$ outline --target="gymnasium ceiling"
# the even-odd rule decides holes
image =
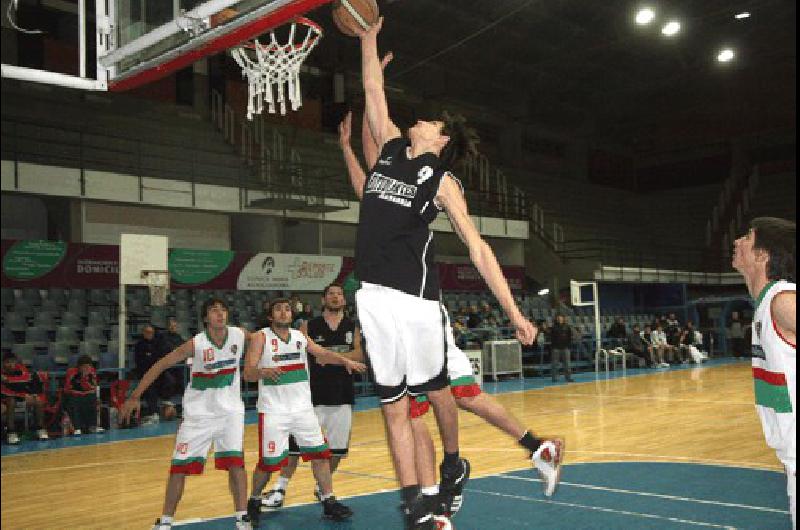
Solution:
[[[647,28],[634,25],[634,11],[644,3],[616,0],[379,0],[385,23],[380,40],[381,50],[394,50],[396,58],[387,72],[387,85],[425,99],[452,97],[469,106],[489,108],[496,124],[515,122],[586,140],[594,144],[618,146],[632,153],[645,154],[708,144],[756,132],[775,131],[794,140],[796,121],[796,5],[794,0],[654,0],[646,4],[656,9],[658,19]],[[314,61],[358,72],[357,39],[344,37],[334,29],[328,9],[314,17],[328,29],[324,45],[314,51]],[[659,29],[667,16],[679,18],[682,31],[670,40],[662,36]],[[720,65],[715,57],[723,44],[734,46],[738,55],[732,63]],[[743,10],[752,13],[749,19],[737,20],[733,16]]]

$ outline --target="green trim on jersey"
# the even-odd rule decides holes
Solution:
[[[450,381],[450,387],[467,386],[472,385],[476,383],[474,376],[463,376]]]
[[[207,458],[203,457],[193,457],[185,459],[171,459],[171,465],[179,466],[197,462],[205,464]]]
[[[328,445],[324,442],[322,445],[314,446],[309,447],[299,446],[300,453],[321,453],[329,449]]]
[[[198,390],[217,389],[231,386],[234,380],[235,370],[233,372],[217,374],[211,377],[202,377],[192,376],[191,388]]]
[[[757,405],[772,409],[777,413],[792,413],[792,406],[787,385],[774,385],[759,379],[755,379],[754,384],[755,396]]]
[[[288,449],[283,451],[280,456],[270,457],[262,457],[261,462],[262,464],[267,465],[273,466],[281,463],[284,459],[288,458]]]
[[[282,372],[278,381],[274,381],[271,379],[262,379],[262,384],[269,386],[279,386],[301,382],[309,380],[308,372],[304,369]]]
[[[204,330],[204,333],[208,341],[218,350],[223,350],[227,342],[230,335],[229,330],[227,325],[226,328],[226,334],[224,339],[221,345],[216,343],[213,339],[208,332],[208,329]]]
[[[241,451],[225,451],[223,452],[215,452],[214,455],[215,459],[218,458],[241,457],[243,457],[243,452]]]
[[[755,306],[754,315],[758,310],[760,305],[767,293],[777,282],[773,280],[773,281],[768,282],[758,295],[755,301]]]

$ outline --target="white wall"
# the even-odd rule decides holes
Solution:
[[[119,245],[121,233],[161,235],[169,236],[169,247],[174,248],[217,249],[227,250],[231,249],[230,236],[230,220],[228,215],[204,212],[122,205],[84,201],[82,219],[82,239],[84,243]]]

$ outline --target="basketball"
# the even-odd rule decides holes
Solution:
[[[212,28],[216,27],[227,22],[240,14],[235,9],[225,8],[209,17],[209,27]]]
[[[350,36],[356,36],[356,31],[360,28],[365,29],[376,23],[379,17],[379,12],[376,0],[335,0],[332,10],[333,20],[338,29],[344,34]]]

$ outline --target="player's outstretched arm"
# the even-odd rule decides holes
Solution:
[[[370,130],[380,148],[390,139],[400,136],[399,130],[391,120],[389,116],[384,87],[384,80],[381,65],[378,58],[377,37],[383,23],[382,16],[378,22],[366,30],[360,29],[359,34],[361,42],[362,68],[362,78],[365,94],[365,111]]]
[[[124,424],[128,423],[131,416],[134,412],[138,413],[141,407],[140,399],[142,395],[164,371],[179,363],[183,362],[194,354],[194,344],[193,339],[190,339],[162,358],[149,368],[135,389],[124,403],[120,412],[120,422]]]
[[[349,111],[339,126],[339,142],[341,147],[348,172],[351,184],[358,199],[361,200],[366,179],[366,174],[362,168],[351,146],[351,131],[352,111]]]
[[[373,168],[376,164],[378,160],[380,152],[380,148],[375,137],[373,135],[367,117],[366,110],[362,116],[362,130],[361,134],[363,155],[367,165],[367,169]],[[389,51],[381,61],[381,68],[385,71],[386,66],[394,59],[393,52]]]
[[[335,352],[325,349],[306,336],[308,343],[307,352],[313,355],[320,365],[330,364],[343,366],[350,373],[356,372],[361,373],[366,372],[366,367],[363,363],[355,361]]]
[[[512,324],[516,329],[517,338],[525,345],[531,345],[536,338],[537,328],[522,315],[515,303],[511,291],[494,254],[491,248],[480,235],[468,213],[467,205],[460,186],[451,176],[446,175],[443,179],[436,201],[445,209],[455,231],[468,248],[471,260],[508,316]]]

